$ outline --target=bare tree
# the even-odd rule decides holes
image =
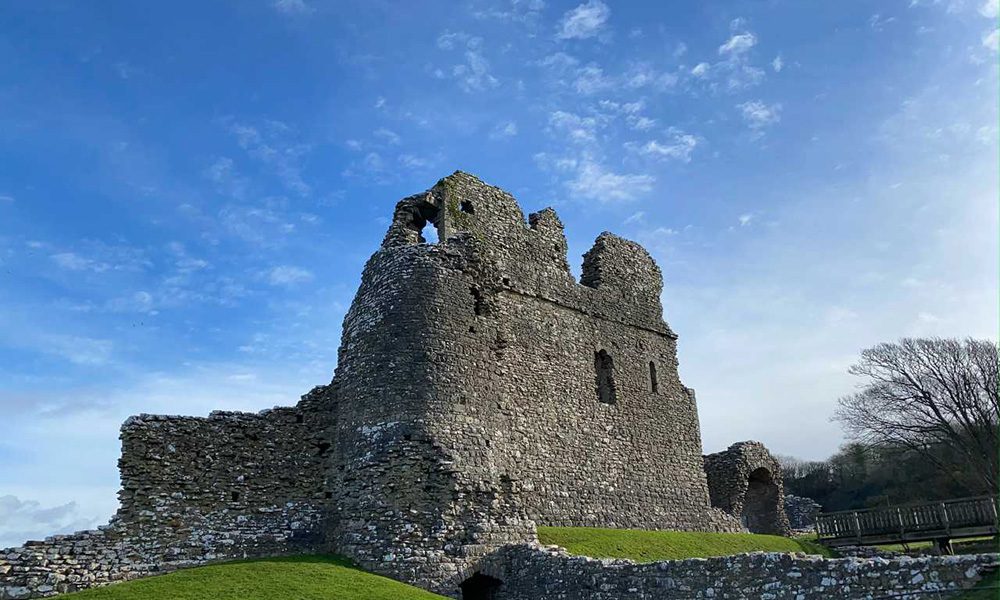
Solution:
[[[974,473],[976,485],[991,493],[996,493],[998,480],[998,422],[1000,418],[1000,398],[998,394],[998,346],[992,341],[969,339],[908,339],[895,343],[884,343],[863,351],[859,362],[850,368],[851,374],[867,378],[860,391],[840,399],[834,418],[842,424],[851,438],[872,444],[911,448],[942,468],[954,472],[954,464],[943,464],[941,448],[973,468],[964,471]]]

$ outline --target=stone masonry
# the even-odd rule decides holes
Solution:
[[[399,201],[384,241],[365,266],[359,290],[345,318],[334,381],[314,389],[295,406],[255,414],[213,413],[207,418],[140,415],[122,425],[120,509],[107,527],[0,551],[0,600],[40,597],[223,559],[320,552],[345,554],[364,568],[455,597],[475,597],[469,584],[487,567],[498,573],[504,556],[515,566],[525,555],[505,548],[532,548],[536,524],[728,532],[741,530],[787,533],[779,466],[761,444],[748,441],[703,458],[694,392],[678,379],[677,337],[661,317],[662,274],[650,255],[636,243],[603,232],[585,256],[579,283],[570,272],[562,223],[550,208],[525,217],[512,195],[458,171],[426,192]],[[428,224],[437,228],[440,243],[427,244],[421,233]]]

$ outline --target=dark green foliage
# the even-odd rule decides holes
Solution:
[[[781,456],[785,493],[813,498],[823,507],[824,512],[902,504],[988,494],[972,471],[973,466],[953,459],[952,451],[942,445],[931,450],[941,456],[941,462],[953,465],[949,470],[945,470],[922,454],[902,447],[877,447],[859,443],[844,445],[839,452],[825,461],[807,462]]]

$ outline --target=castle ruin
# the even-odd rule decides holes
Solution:
[[[330,551],[348,556],[364,568],[455,597],[474,597],[470,585],[485,562],[509,545],[536,543],[536,525],[787,533],[780,469],[762,444],[747,442],[703,458],[694,392],[678,378],[677,337],[662,318],[660,269],[641,245],[604,232],[584,257],[580,282],[570,272],[562,223],[551,208],[525,217],[512,195],[458,171],[425,192],[399,201],[381,248],[367,261],[356,297],[346,316],[333,382],[313,389],[295,406],[253,414],[216,412],[205,418],[140,415],[122,425],[120,508],[108,526],[0,551],[0,600],[40,597],[217,560]],[[437,228],[439,243],[427,243],[421,232],[428,223]]]

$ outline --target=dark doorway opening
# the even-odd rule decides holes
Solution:
[[[743,503],[742,520],[745,527],[752,533],[776,533],[777,525],[777,512],[779,504],[777,485],[774,483],[772,475],[766,468],[760,467],[749,474],[747,491]]]
[[[502,581],[498,579],[479,573],[475,573],[460,585],[463,600],[494,600],[499,598],[499,591],[502,585]]]

